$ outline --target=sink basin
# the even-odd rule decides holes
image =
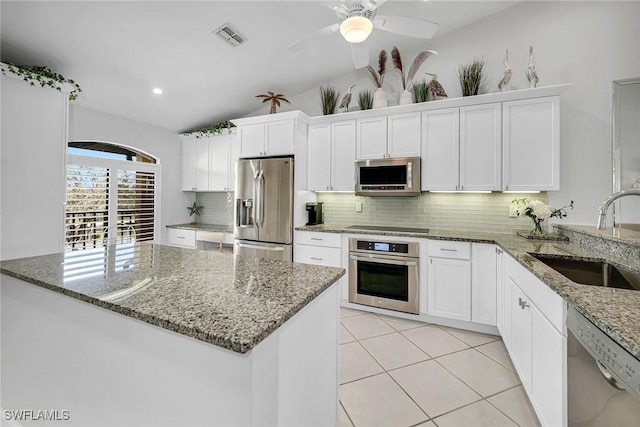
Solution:
[[[623,289],[640,290],[640,274],[627,271],[616,267],[606,262],[586,259],[565,258],[534,253],[529,253],[530,255],[544,263],[548,266],[574,282],[587,285],[599,286]]]

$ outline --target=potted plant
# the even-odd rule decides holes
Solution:
[[[373,104],[373,95],[372,91],[368,90],[363,91],[359,92],[358,99],[360,109],[363,110],[371,109]]]
[[[320,86],[319,90],[320,96],[321,106],[323,115],[327,115],[334,114],[338,105],[339,93],[334,87],[328,85],[326,86]]]
[[[478,94],[484,83],[484,77],[485,59],[476,59],[467,64],[460,65],[458,72],[460,82],[463,96],[472,96]]]

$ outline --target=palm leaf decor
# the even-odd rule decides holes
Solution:
[[[428,50],[420,52],[415,58],[407,74],[405,76],[401,57],[398,49],[395,45],[391,53],[393,64],[400,72],[403,90],[407,90],[410,86],[417,72],[420,67],[429,56],[433,55],[437,55],[437,52],[433,50]]]
[[[270,110],[270,114],[276,113],[276,107],[281,107],[280,101],[286,102],[286,103],[290,104],[290,101],[286,98],[284,94],[277,93],[276,95],[273,91],[268,91],[267,94],[256,95],[257,98],[264,98],[262,103],[271,102]]]
[[[374,84],[377,88],[381,88],[382,86],[386,69],[387,54],[385,50],[381,50],[379,55],[378,68],[378,72],[375,71],[371,65],[367,65],[367,70]]]

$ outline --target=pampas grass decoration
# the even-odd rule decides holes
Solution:
[[[476,59],[467,64],[460,65],[458,72],[460,82],[463,96],[470,96],[477,95],[484,84],[484,68],[486,63],[484,59]]]

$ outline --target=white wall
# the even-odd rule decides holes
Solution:
[[[189,216],[186,207],[192,204],[195,198],[193,193],[181,192],[181,140],[175,132],[108,114],[73,105],[70,112],[70,123],[69,140],[92,140],[107,141],[126,145],[140,149],[158,158],[161,166],[161,208],[160,212],[161,224],[161,242],[166,242],[166,225],[189,222]]]
[[[64,157],[66,149],[65,135],[66,129],[66,95],[53,89],[31,86],[20,78],[2,74],[1,121],[1,174],[0,259],[10,259],[61,252],[63,248],[64,220]]]
[[[539,86],[569,83],[574,84],[561,98],[561,191],[548,193],[548,201],[555,207],[561,207],[573,199],[576,207],[563,222],[578,224],[595,224],[598,205],[612,190],[611,156],[611,80],[640,76],[640,2],[545,1],[539,2],[527,1],[467,27],[421,43],[419,50],[434,49],[440,54],[427,59],[415,78],[422,79],[424,71],[435,72],[451,98],[461,94],[457,77],[458,66],[474,58],[484,56],[487,62],[488,85],[486,92],[494,92],[503,70],[502,59],[507,48],[513,75],[507,90],[527,88],[528,84],[524,71],[528,61],[529,46],[533,45],[535,53],[535,65],[540,78]],[[298,108],[311,116],[320,115],[318,88],[288,98],[293,105],[283,104],[282,112]],[[328,83],[342,90],[357,82],[354,93],[373,86],[363,69],[336,78]],[[390,74],[385,81],[385,88],[398,95],[400,91],[398,79]],[[406,63],[411,62],[419,49],[411,50],[399,45],[399,49]],[[355,96],[351,106],[358,105]],[[254,114],[265,114],[264,108]],[[396,102],[391,94],[389,103]]]

